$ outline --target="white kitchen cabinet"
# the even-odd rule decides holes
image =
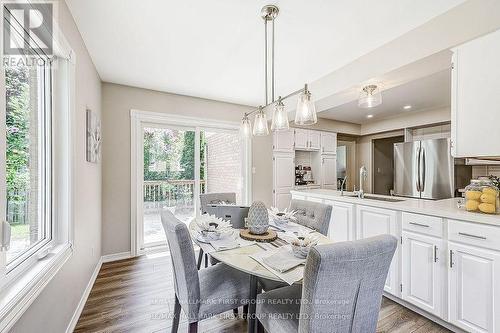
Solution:
[[[295,149],[304,150],[320,150],[321,140],[321,134],[319,131],[315,131],[303,129],[295,129]]]
[[[321,188],[326,189],[330,189],[337,190],[337,180],[336,155],[321,155]]]
[[[487,332],[496,333],[500,332],[500,290],[499,286],[500,276],[500,253],[459,244],[452,242],[448,242],[449,256],[449,321],[453,324],[469,332]]]
[[[359,205],[357,206],[356,221],[356,227],[357,239],[362,239],[385,234],[389,234],[398,237],[397,218],[397,213],[391,210]],[[399,275],[399,258],[398,249],[397,249],[392,261],[388,274],[384,289],[387,292],[396,296],[400,296]]]
[[[453,157],[489,157],[500,157],[500,132],[498,128],[498,116],[500,112],[500,30],[469,42],[454,49],[452,74],[451,127],[452,153]]]
[[[295,130],[291,129],[289,130],[275,131],[273,134],[273,151],[284,152],[294,152],[294,146],[295,138],[294,131]]]
[[[310,130],[309,133],[309,149],[314,150],[320,150],[321,146],[321,132],[317,131]]]
[[[308,149],[309,145],[309,131],[304,129],[295,129],[295,149],[304,149],[302,150]]]
[[[446,253],[443,244],[443,240],[439,238],[416,234],[417,233],[403,231],[402,236],[402,298],[406,301],[415,305],[422,309],[439,317],[442,317],[444,284],[444,276],[446,265]]]
[[[273,206],[283,209],[288,207],[291,199],[290,191],[293,189],[295,182],[295,174],[294,153],[275,153],[273,156]]]
[[[336,133],[326,132],[321,132],[321,153],[324,154],[336,154],[337,144],[337,135]]]
[[[332,206],[332,212],[328,232],[328,237],[335,242],[350,241],[354,240],[354,226],[355,206],[352,204],[334,201],[324,200],[324,203]]]

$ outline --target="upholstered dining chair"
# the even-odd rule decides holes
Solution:
[[[326,236],[328,232],[332,210],[332,206],[320,203],[302,200],[292,199],[290,205],[290,210],[295,211],[296,222],[299,224],[315,230],[320,233]],[[286,286],[286,284],[282,282],[278,282],[266,279],[259,279],[259,282],[262,288],[267,291]]]
[[[313,202],[310,201],[293,199],[290,204],[290,210],[296,211],[295,217],[297,218],[297,223],[305,226],[309,228],[313,229],[326,236],[327,235],[332,211],[332,206],[321,203]]]
[[[228,192],[229,193],[210,193],[200,194],[200,203],[201,213],[203,214],[207,212],[207,206],[211,204],[232,203],[236,203],[236,193],[232,193]]]
[[[221,263],[198,271],[195,259],[195,254],[191,237],[187,226],[176,218],[169,210],[163,210],[161,214],[161,220],[168,242],[173,269],[174,277],[175,296],[174,317],[171,331],[177,333],[181,308],[187,316],[190,333],[196,333],[199,321],[230,310],[240,306],[246,306],[250,295],[250,279],[248,275]]]
[[[308,333],[313,332],[334,332],[339,333],[362,332],[367,333],[376,332],[377,323],[381,302],[383,289],[391,262],[397,246],[397,239],[389,234],[351,242],[343,242],[316,246],[310,251],[306,262],[303,285],[293,285],[277,289],[258,295],[256,313],[260,323],[259,328],[260,332],[264,327],[269,333],[292,332]]]

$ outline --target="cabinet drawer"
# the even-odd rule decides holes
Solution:
[[[500,250],[500,227],[491,226],[453,220],[449,220],[448,229],[448,238],[449,240],[495,250]]]
[[[423,234],[439,237],[442,237],[443,233],[443,222],[442,218],[424,215],[402,212],[402,228],[405,230],[416,232]]]

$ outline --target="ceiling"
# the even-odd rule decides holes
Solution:
[[[443,107],[449,107],[451,100],[451,71],[447,69],[422,78],[417,79],[390,89],[382,90],[382,104],[376,107],[368,109],[359,108],[357,99],[350,102],[319,113],[319,117],[361,124],[377,121],[382,119],[389,118],[407,113],[423,111]],[[407,110],[403,108],[407,105],[411,105],[411,109]],[[367,118],[368,115],[372,115],[372,118]]]
[[[199,0],[186,0],[182,1],[162,0],[135,1],[129,0],[66,0],[91,56],[103,81],[181,94],[249,105],[257,105],[263,103],[263,53],[264,41],[263,22],[259,15],[260,10],[268,1],[219,0],[215,1]],[[276,22],[276,68],[277,94],[284,95],[337,69],[456,6],[465,0],[389,0],[373,2],[368,7],[366,0],[341,1],[337,0],[285,0],[272,2],[280,7],[280,14]]]

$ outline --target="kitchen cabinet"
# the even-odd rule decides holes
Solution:
[[[273,134],[273,151],[282,152],[289,152],[294,153],[295,137],[294,131],[295,130],[291,129],[289,130],[275,131]]]
[[[449,258],[449,321],[453,324],[469,332],[500,332],[500,289],[497,284],[500,280],[500,254],[496,252],[477,248],[448,241]]]
[[[439,317],[442,317],[442,306],[444,287],[444,278],[446,257],[442,239],[434,237],[416,234],[417,233],[402,231],[402,298],[406,301],[415,305],[422,309]]]
[[[321,134],[319,131],[315,131],[302,129],[295,129],[295,149],[304,150],[320,150],[321,140]]]
[[[337,170],[336,166],[337,162],[335,155],[321,155],[321,187],[324,189],[333,189],[333,190],[337,189]]]
[[[336,154],[337,144],[337,135],[336,133],[326,132],[321,132],[321,153],[324,154]]]
[[[453,51],[453,58],[451,102],[451,126],[452,156],[457,157],[500,157],[500,132],[498,128],[498,116],[500,109],[500,30],[494,32],[457,47]]]
[[[332,212],[328,232],[328,237],[335,242],[350,241],[354,240],[354,224],[355,208],[353,204],[324,200],[324,203],[332,206]]]
[[[294,153],[274,153],[273,158],[273,205],[281,210],[288,207],[291,199],[290,191],[293,189],[295,182],[295,178],[294,169],[295,171],[294,157]]]
[[[397,215],[395,211],[386,209],[357,205],[356,222],[356,227],[357,239],[362,239],[385,234],[389,234],[398,237],[397,222]],[[397,249],[395,253],[389,270],[384,289],[387,292],[396,296],[400,295],[399,276],[398,272],[399,270],[399,250]]]

